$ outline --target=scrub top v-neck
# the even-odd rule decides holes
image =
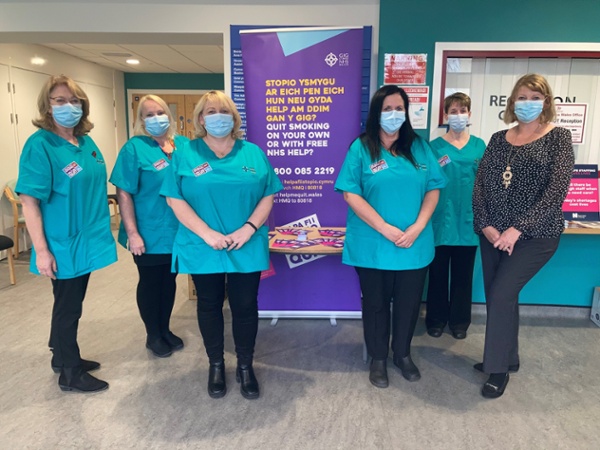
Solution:
[[[40,129],[26,141],[20,160],[18,181],[15,190],[19,193],[38,199],[43,222],[44,232],[50,252],[54,255],[57,265],[56,278],[61,279],[75,278],[106,266],[117,260],[115,242],[110,229],[110,217],[108,208],[106,179],[107,175],[105,163],[102,154],[92,139],[88,135],[78,137],[78,147],[72,144],[52,132]],[[39,275],[36,265],[36,252],[34,247],[32,252],[30,270]]]
[[[473,230],[473,220],[472,197],[476,173],[486,147],[483,140],[474,136],[470,136],[468,141],[464,147],[459,149],[441,137],[432,141],[430,145],[442,170],[448,179],[448,185],[440,191],[440,198],[432,219],[432,223],[434,231],[435,245],[468,246],[477,246],[479,241],[477,236]]]
[[[218,158],[202,139],[195,139],[173,155],[173,170],[166,178],[160,193],[167,197],[185,200],[195,212],[210,228],[223,234],[229,234],[242,227],[249,218],[262,198],[284,189],[264,153],[257,145],[238,139],[229,154],[222,158]],[[204,240],[180,223],[175,239],[173,250],[173,269],[180,273],[197,274],[238,272],[247,273],[268,269],[268,230],[266,226],[260,227],[240,250],[215,250],[204,242]]]
[[[416,139],[412,146],[412,153],[416,162],[416,166],[403,156],[395,156],[382,147],[379,161],[372,161],[368,150],[358,138],[352,143],[335,184],[335,191],[357,194],[364,198],[387,223],[404,230],[415,222],[420,211],[425,195],[428,191],[443,188],[446,184],[446,180],[428,144],[423,139]],[[360,267],[387,270],[406,270],[417,269],[427,266],[434,257],[433,232],[430,221],[410,248],[400,248],[366,223],[349,207],[347,218],[347,233],[342,258],[344,264]]]
[[[158,193],[167,175],[172,169],[171,159],[165,155],[156,141],[148,136],[134,136],[124,145],[119,154],[110,178],[111,183],[131,195],[134,204],[136,224],[140,235],[144,241],[145,254],[171,254],[175,236],[179,223],[172,210],[167,204],[165,198]],[[187,137],[176,135],[173,140],[175,152],[180,150],[190,141]],[[128,239],[122,220],[118,236],[118,242],[127,249]]]

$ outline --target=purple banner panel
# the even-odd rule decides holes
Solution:
[[[345,226],[347,206],[340,194],[334,192],[333,186],[350,144],[360,133],[363,29],[318,28],[320,29],[250,30],[241,32],[247,127],[247,139],[263,148],[285,187],[277,196],[269,226],[317,226],[328,227]],[[272,255],[274,274],[262,280],[258,308],[262,311],[360,311],[360,291],[354,270],[341,264],[341,256]]]

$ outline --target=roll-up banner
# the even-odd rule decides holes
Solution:
[[[278,28],[278,29],[240,30],[242,52],[247,139],[264,150],[285,188],[276,196],[269,226],[286,226],[345,227],[347,206],[341,194],[334,192],[334,183],[351,142],[360,134],[363,33],[363,28]],[[359,317],[361,308],[358,280],[353,268],[341,264],[341,255],[323,256],[271,254],[272,268],[262,280],[259,295],[259,310],[262,317]]]

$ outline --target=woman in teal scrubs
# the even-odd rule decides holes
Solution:
[[[90,273],[115,262],[117,258],[115,244],[110,228],[110,219],[107,201],[106,168],[101,152],[88,134],[94,125],[89,121],[89,101],[87,95],[72,79],[63,75],[50,77],[42,89],[38,99],[39,117],[32,123],[39,128],[26,142],[21,155],[16,190],[20,195],[23,206],[23,212],[33,244],[31,272],[51,278],[54,298],[49,345],[53,354],[51,365],[55,372],[60,372],[59,387],[65,391],[92,392],[108,389],[108,383],[94,377],[87,372],[101,368],[99,363],[82,359],[77,342],[77,330]]]
[[[176,134],[176,124],[166,103],[159,96],[147,95],[140,100],[135,123],[134,136],[121,149],[109,181],[116,186],[122,220],[117,241],[132,252],[139,274],[139,280],[137,288],[137,305],[147,333],[146,346],[156,357],[167,357],[184,346],[183,340],[170,331],[169,324],[175,298],[177,273],[171,271],[172,247],[179,222],[159,192],[166,175],[171,171],[173,152],[187,143],[190,139]]]
[[[369,380],[378,388],[388,387],[387,362],[389,347],[391,313],[393,361],[407,381],[417,381],[421,374],[411,358],[410,346],[418,316],[427,268],[434,255],[433,231],[429,220],[437,204],[440,188],[445,186],[446,180],[427,143],[414,133],[408,114],[409,100],[403,89],[389,85],[379,89],[372,98],[365,132],[351,144],[334,188],[343,193],[348,204],[347,233],[342,262],[356,268],[361,288],[364,335],[368,353],[372,357]],[[390,313],[391,300],[394,312]]]
[[[194,123],[197,137],[173,156],[173,171],[165,180],[161,191],[181,223],[177,232],[173,249],[173,271],[192,275],[198,295],[197,309],[199,326],[209,360],[208,394],[215,399],[226,395],[224,356],[224,320],[222,311],[227,278],[227,292],[232,315],[233,334],[237,359],[236,380],[241,383],[241,394],[248,399],[259,398],[259,386],[252,367],[255,342],[258,326],[258,310],[257,297],[261,271],[266,270],[269,265],[267,226],[263,226],[272,208],[274,194],[284,188],[260,147],[241,139],[241,118],[232,100],[220,91],[210,91],[201,98],[194,111]]]
[[[435,243],[435,257],[429,268],[429,280],[427,298],[426,326],[428,334],[433,337],[440,337],[447,323],[454,339],[465,339],[471,320],[472,282],[475,258],[478,245],[478,238],[473,229],[472,195],[476,172],[486,146],[483,140],[470,134],[467,127],[471,114],[471,98],[465,94],[459,92],[446,97],[444,104],[445,118],[448,124],[448,130],[445,135],[434,140],[430,144],[440,166],[449,180],[447,186],[440,191],[440,199],[432,218]]]

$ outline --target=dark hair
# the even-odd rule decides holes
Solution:
[[[409,100],[407,95],[404,90],[394,85],[385,85],[376,91],[371,100],[366,125],[366,131],[360,135],[360,139],[363,144],[368,149],[372,162],[376,161],[381,157],[380,122],[380,117],[385,98],[390,95],[399,94],[403,98],[406,114],[406,119],[399,131],[398,138],[392,145],[390,149],[392,154],[402,156],[409,160],[416,168],[416,162],[412,154],[411,148],[414,140],[418,138],[411,125],[408,111],[409,105]]]
[[[468,95],[461,92],[456,92],[452,94],[445,98],[444,103],[444,111],[447,115],[449,110],[453,103],[458,103],[462,107],[466,107],[469,112],[471,111],[471,99]]]

